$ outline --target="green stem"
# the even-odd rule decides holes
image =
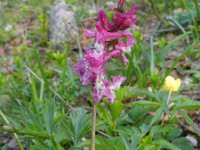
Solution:
[[[12,129],[0,128],[0,132],[7,132],[16,134],[17,133],[18,134],[27,135],[39,138],[48,139],[50,139],[50,137],[48,133],[44,132],[40,132],[28,130],[22,130]]]
[[[42,64],[42,62],[39,54],[37,50],[36,49],[35,47],[34,49],[34,54],[36,58],[36,60],[38,64],[39,69],[42,76],[42,78],[44,82],[44,87],[46,88],[46,92],[49,99],[48,100],[50,99],[50,91],[48,82],[46,74],[44,70],[44,68]]]
[[[172,91],[169,91],[168,97],[167,100],[167,106],[169,103]]]
[[[95,150],[95,134],[96,120],[96,107],[97,103],[93,102],[93,106],[92,117],[92,128],[91,137],[92,135],[91,140],[91,150]]]
[[[115,125],[115,121],[116,120],[112,121],[112,135],[115,136],[115,131],[114,133]]]
[[[150,48],[151,62],[150,66],[151,68],[150,67],[151,72],[151,76],[152,76],[156,73],[154,73],[155,63],[154,52],[154,48],[153,37],[151,34],[150,39]]]

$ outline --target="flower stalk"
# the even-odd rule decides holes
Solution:
[[[167,100],[167,105],[169,105],[170,98],[172,93],[172,91],[169,91],[169,92]]]
[[[95,138],[96,124],[96,112],[97,102],[96,104],[94,100],[93,104],[92,119],[92,125],[91,140],[91,150],[95,150]]]

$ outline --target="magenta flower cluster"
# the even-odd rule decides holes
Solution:
[[[98,19],[94,30],[87,30],[84,32],[85,36],[89,38],[94,39],[94,48],[89,48],[85,47],[84,49],[85,51],[84,58],[72,67],[79,76],[80,74],[80,79],[83,85],[93,84],[93,88],[92,93],[94,101],[97,103],[104,97],[108,99],[110,103],[113,103],[115,99],[115,90],[119,89],[121,84],[125,81],[126,78],[120,75],[113,77],[112,81],[107,81],[105,78],[106,69],[104,64],[112,58],[116,58],[120,56],[122,57],[124,63],[127,64],[128,60],[125,55],[125,53],[129,53],[131,51],[131,47],[135,44],[136,40],[133,38],[132,33],[123,30],[125,30],[133,25],[137,22],[135,15],[137,12],[138,8],[137,6],[128,11],[124,13],[120,12],[122,6],[125,0],[119,0],[117,8],[112,8],[116,12],[113,18],[112,22],[109,22],[106,13],[101,9],[98,14]],[[112,48],[108,48],[109,43],[113,43]],[[126,42],[122,42],[122,38],[127,38]]]

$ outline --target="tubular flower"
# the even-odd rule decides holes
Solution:
[[[84,60],[81,60],[76,64],[73,66],[73,70],[79,75],[81,76],[80,79],[82,83],[82,85],[87,85],[91,83],[94,83],[96,81],[97,75],[100,73],[98,72],[105,73],[105,69],[104,66],[93,66],[89,63],[87,59],[82,59]]]
[[[96,102],[98,102],[104,97],[106,97],[112,105],[112,103],[113,103],[116,96],[115,97],[115,93],[114,91],[119,89],[121,85],[125,80],[126,78],[121,76],[117,76],[113,77],[113,78],[112,82],[107,81],[101,76],[102,77],[98,78],[96,82],[94,87],[93,88],[93,97]]]
[[[106,14],[103,10],[100,10],[98,14],[98,20],[97,24],[99,25],[106,30],[110,32],[112,32],[120,30],[124,30],[133,26],[137,21],[136,16],[135,16],[138,10],[138,6],[133,7],[131,10],[130,10],[124,13],[118,12],[114,15],[112,22],[110,22],[109,23],[108,18]]]
[[[181,80],[180,79],[176,79],[176,80],[171,76],[167,76],[165,79],[164,90],[174,92],[178,91],[181,84]]]
[[[117,41],[117,43],[114,47],[114,51],[117,50],[121,51],[121,55],[123,59],[125,64],[129,63],[128,62],[128,60],[126,58],[124,53],[129,53],[131,51],[131,47],[135,44],[136,40],[133,38],[132,33],[128,32],[109,32],[104,29],[100,28],[100,26],[98,25],[96,25],[96,31],[94,31],[86,30],[84,34],[85,34],[86,37],[93,38],[95,39],[94,46],[94,52],[95,50],[98,55],[98,53],[100,54],[106,51],[106,42],[113,41]],[[121,38],[123,37],[127,38],[127,42],[126,43],[119,41],[119,38]]]
[[[121,84],[125,81],[125,77],[120,76],[120,75],[113,77],[112,82],[105,79],[106,70],[104,64],[112,58],[117,58],[121,56],[125,64],[128,64],[128,60],[125,55],[125,53],[129,53],[132,47],[136,41],[133,36],[131,32],[123,31],[130,27],[137,22],[135,15],[137,12],[138,8],[137,6],[128,11],[121,13],[120,10],[125,0],[119,0],[117,8],[114,8],[114,10],[117,10],[111,22],[109,22],[106,13],[102,10],[99,11],[98,16],[98,20],[95,26],[95,30],[85,30],[84,34],[86,37],[94,40],[94,45],[90,47],[84,47],[85,53],[83,59],[73,66],[73,70],[79,75],[82,85],[92,84],[93,88],[92,93],[95,103],[97,103],[104,97],[108,99],[110,103],[113,103],[115,99],[115,90],[119,89]],[[121,39],[126,39],[126,42],[125,42]],[[109,46],[112,50],[108,49]]]

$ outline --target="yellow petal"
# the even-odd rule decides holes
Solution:
[[[167,76],[165,79],[165,86],[164,84],[165,90],[170,91],[171,91],[171,89],[174,83],[175,83],[175,79],[171,76]]]
[[[175,80],[172,76],[167,76],[165,79],[164,90],[169,91],[171,91],[176,92],[179,88],[181,84],[181,80],[179,79]]]
[[[181,84],[181,80],[179,79],[177,79],[175,84],[173,88],[173,89],[174,92],[178,91],[179,88]]]

